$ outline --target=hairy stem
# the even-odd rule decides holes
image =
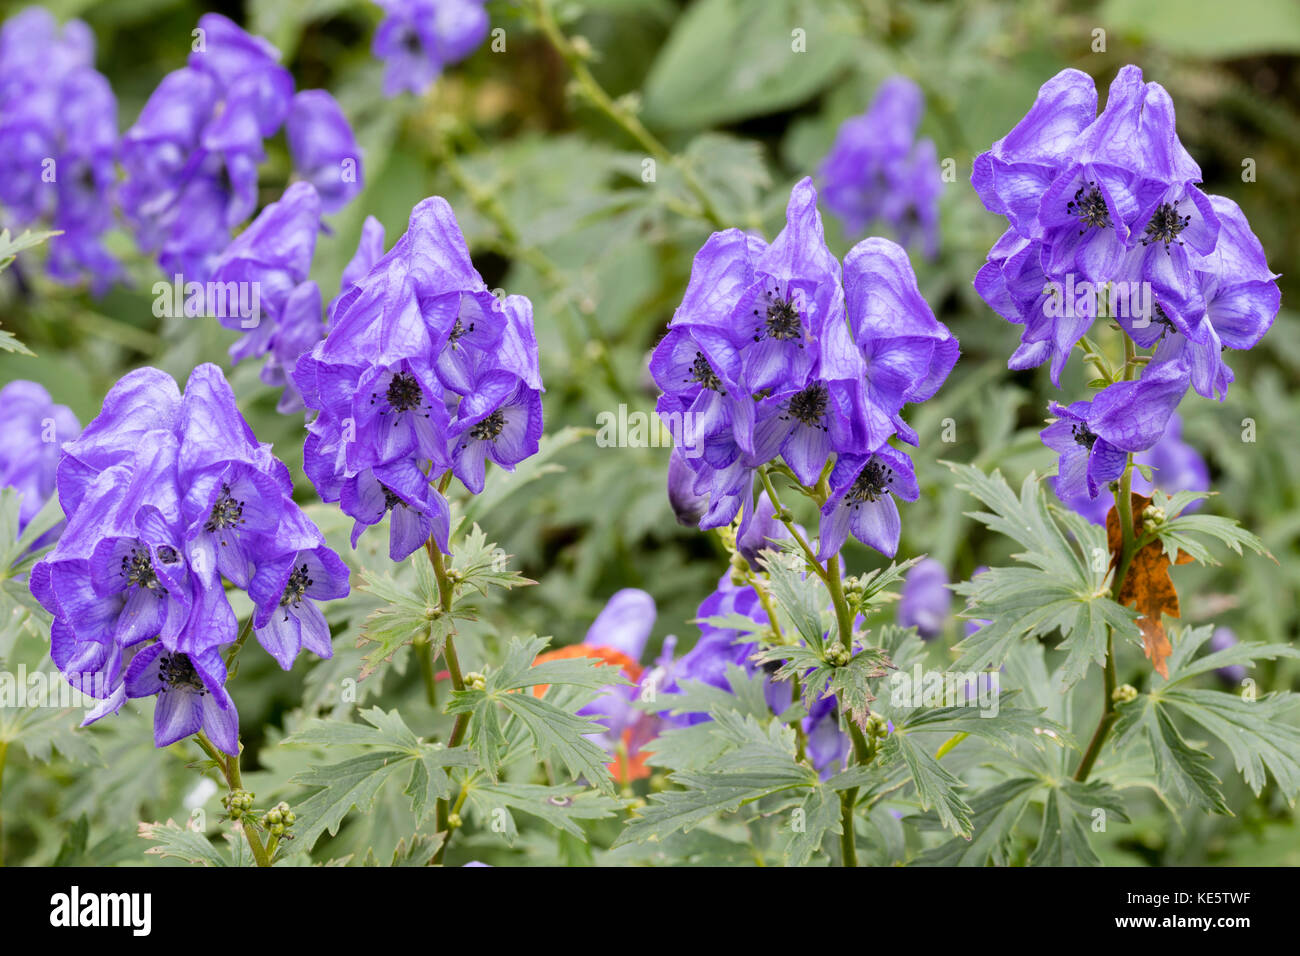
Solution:
[[[204,751],[218,766],[226,780],[228,791],[232,792],[243,789],[242,778],[238,756],[230,756],[219,750],[201,729],[195,736],[199,745]],[[249,814],[243,813],[240,818],[242,827],[258,867],[271,867],[271,857],[261,840],[255,824]]]
[[[1114,696],[1117,685],[1114,639],[1114,632],[1111,628],[1108,632],[1103,685],[1104,696],[1102,713],[1087,747],[1073,776],[1078,783],[1086,782],[1118,717]],[[1118,601],[1136,549],[1131,490],[1133,465],[1132,454],[1129,454],[1117,488],[1114,493],[1115,509],[1121,532],[1121,546],[1112,583],[1112,593]],[[1124,336],[1125,356],[1124,379],[1130,380],[1138,368],[1135,342],[1129,337]]]
[[[451,612],[454,600],[454,583],[447,571],[445,557],[431,536],[425,543],[425,549],[431,563],[439,589],[440,609],[444,615]],[[444,798],[437,801],[435,813],[435,825],[438,832],[444,835],[443,842],[430,862],[435,865],[441,863],[451,834],[448,822],[450,813],[449,802]],[[442,647],[454,691],[461,691],[465,687],[452,632],[448,632]],[[456,717],[447,746],[453,748],[462,744],[468,725],[468,714],[460,713]],[[432,668],[432,654],[430,653],[430,671]]]
[[[611,98],[587,66],[587,57],[563,31],[552,14],[550,0],[531,0],[529,5],[540,30],[568,66],[582,95],[597,109],[619,127],[658,162],[675,167],[682,176],[686,186],[700,206],[700,215],[719,231],[729,225],[718,211],[708,191],[688,164],[670,152],[641,122],[633,110]]]

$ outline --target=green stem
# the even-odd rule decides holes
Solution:
[[[201,729],[195,736],[199,745],[204,751],[220,768],[227,784],[228,790],[232,792],[243,789],[242,779],[238,756],[230,756],[219,750]],[[245,813],[241,815],[241,824],[258,867],[271,867],[271,856],[262,843],[256,827],[249,814]]]
[[[439,589],[440,609],[443,614],[450,614],[454,601],[454,584],[447,572],[445,557],[431,536],[426,542],[425,549],[431,563]],[[438,832],[444,835],[443,842],[430,862],[434,864],[440,864],[451,836],[451,829],[448,823],[450,812],[449,801],[445,797],[437,802],[435,812],[435,825]],[[454,691],[461,691],[465,687],[453,635],[449,630],[443,645],[443,652]],[[449,748],[457,747],[462,743],[468,727],[468,714],[461,712],[456,717],[448,744]]]
[[[1117,685],[1117,678],[1114,643],[1114,629],[1109,629],[1107,637],[1106,657],[1103,674],[1103,710],[1093,734],[1073,776],[1078,783],[1086,782],[1118,717],[1114,696]],[[1121,532],[1121,547],[1112,584],[1112,592],[1118,602],[1123,591],[1123,585],[1136,550],[1131,490],[1133,463],[1130,453],[1114,495],[1116,513]],[[1138,366],[1135,343],[1126,334],[1124,338],[1125,350],[1124,380],[1130,380]]]
[[[226,660],[226,667],[229,672],[252,631],[255,614],[250,614],[249,618],[246,622],[230,651]]]
[[[425,691],[426,701],[430,707],[436,710],[437,702],[436,673],[434,666],[434,656],[432,652],[432,644],[428,639],[415,641],[414,647]]]
[[[854,819],[854,809],[858,792],[854,789],[841,794],[841,822],[842,830],[840,843],[841,847],[842,865],[846,867],[857,867],[856,838]]]
[[[677,167],[688,189],[700,205],[700,214],[717,230],[727,229],[728,224],[714,204],[710,195],[691,168],[667,149],[641,122],[634,112],[612,99],[587,67],[586,57],[562,31],[551,12],[549,0],[532,0],[530,5],[539,28],[569,67],[583,95],[600,111],[624,131],[658,162]]]

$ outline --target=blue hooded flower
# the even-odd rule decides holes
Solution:
[[[292,376],[308,407],[318,413],[309,425],[304,467],[324,501],[337,501],[355,519],[354,546],[360,530],[391,512],[390,555],[400,561],[433,534],[441,549],[447,549],[447,502],[429,483],[450,469],[473,494],[482,491],[487,460],[509,470],[537,451],[542,430],[541,383],[530,302],[521,296],[494,297],[474,268],[455,217],[445,201],[434,196],[413,208],[408,230],[388,252],[375,258],[383,233],[367,226],[350,269],[353,276],[332,305],[328,336],[298,359]],[[373,258],[368,271],[357,274]]]
[[[1234,632],[1229,628],[1220,626],[1215,628],[1211,636],[1208,646],[1209,652],[1214,653],[1227,650],[1238,644],[1238,640]],[[1244,665],[1235,664],[1217,668],[1214,673],[1225,683],[1233,685],[1239,685],[1246,679],[1247,671]]]
[[[899,75],[883,81],[866,113],[843,122],[832,147],[821,166],[818,177],[827,208],[840,218],[849,234],[861,234],[872,221],[880,220],[889,224],[906,244],[919,235],[924,236],[926,255],[933,257],[938,249],[938,197],[943,186],[933,141],[915,139],[924,107],[924,95],[914,82]]]
[[[941,634],[950,613],[952,598],[947,571],[939,561],[928,557],[918,563],[908,571],[903,583],[897,615],[898,624],[903,627],[915,627],[922,639],[931,640]]]
[[[1155,487],[1170,495],[1183,491],[1210,491],[1209,470],[1203,457],[1194,447],[1181,439],[1182,423],[1179,414],[1173,413],[1163,435],[1149,450],[1134,454],[1135,464],[1148,466],[1153,473],[1153,481],[1148,481],[1140,468],[1133,471],[1131,478],[1131,490],[1148,497]],[[1104,526],[1112,501],[1108,495],[1090,497],[1085,488],[1082,494],[1062,495],[1059,477],[1052,480],[1054,488],[1064,504],[1096,524]],[[1198,500],[1189,504],[1183,511],[1190,512],[1197,510],[1203,503]]]
[[[156,697],[154,720],[155,747],[164,747],[201,731],[224,753],[238,755],[238,715],[233,701],[225,688],[226,668],[218,650],[214,647],[197,654],[186,654],[170,650],[161,643],[154,643],[137,653],[126,670],[124,695],[128,698]]]
[[[17,533],[21,534],[31,520],[55,492],[56,473],[63,444],[76,438],[81,429],[76,416],[64,405],[55,404],[44,387],[35,382],[15,380],[0,388],[0,487],[14,488],[22,497],[19,508]],[[35,543],[38,548],[57,538],[58,530],[53,529]]]
[[[363,188],[361,157],[353,132],[336,100],[326,90],[305,90],[293,96],[286,123],[286,137],[296,173],[316,188],[325,212],[338,212]]]
[[[441,73],[444,66],[467,58],[487,37],[489,22],[483,0],[376,0],[387,14],[376,30],[373,42],[373,53],[387,62],[383,88],[384,96],[393,96],[403,92],[420,94],[429,88]]]
[[[265,444],[259,443],[237,409],[233,393],[217,366],[201,365],[192,372],[183,395],[168,375],[149,367],[125,375],[106,396],[102,410],[75,441],[67,443],[55,478],[68,523],[55,548],[34,566],[29,583],[33,595],[53,616],[51,657],[69,682],[102,701],[87,722],[117,711],[125,698],[157,695],[156,740],[161,747],[203,727],[227,753],[237,753],[237,718],[224,690],[225,672],[218,649],[236,641],[237,623],[222,579],[251,590],[255,603],[284,575],[277,597],[295,618],[311,617],[310,634],[300,644],[328,655],[328,629],[321,635],[319,615],[303,598],[330,599],[347,593],[347,573],[318,530],[293,501],[289,472]],[[284,666],[289,638],[277,628],[277,639],[263,642]],[[309,568],[306,577],[293,578],[295,566]]]
[[[1139,380],[1116,383],[1100,391],[1094,399],[1076,402],[1067,407],[1051,402],[1051,411],[1057,420],[1041,432],[1044,443],[1060,456],[1056,486],[1062,496],[1086,495],[1095,499],[1109,483],[1118,479],[1126,466],[1128,454],[1148,450],[1160,440],[1177,405],[1187,388],[1185,373],[1177,365],[1148,365]]]
[[[95,293],[100,295],[120,274],[120,265],[107,251],[100,238],[113,224],[111,198],[116,177],[117,134],[115,97],[106,79],[94,69],[94,38],[84,23],[74,19],[61,28],[47,11],[33,6],[8,19],[0,32],[0,201],[6,208],[6,225],[27,227],[41,221],[62,233],[49,241],[48,272],[57,281],[74,284],[88,275]]]
[[[870,454],[839,457],[829,478],[831,494],[822,508],[817,559],[826,560],[841,549],[850,532],[861,542],[890,558],[896,554],[901,532],[901,521],[895,498],[911,501],[919,499],[919,490],[910,459],[904,454],[887,445],[882,445]]]

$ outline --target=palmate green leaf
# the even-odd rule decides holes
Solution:
[[[970,802],[973,820],[972,835],[969,840],[957,837],[924,852],[915,861],[917,865],[962,866],[1009,865],[1009,851],[1017,826],[1041,781],[1033,777],[1019,777],[1004,781],[974,796]],[[935,812],[909,817],[908,821],[923,830],[943,828]]]
[[[1221,742],[1231,752],[1237,769],[1258,796],[1271,773],[1288,801],[1293,801],[1300,787],[1300,729],[1295,724],[1295,712],[1300,699],[1288,692],[1272,693],[1254,700],[1217,690],[1195,689],[1185,685],[1192,678],[1223,666],[1252,664],[1257,659],[1300,658],[1300,651],[1287,645],[1242,644],[1198,658],[1194,656],[1212,636],[1212,627],[1184,628],[1175,636],[1174,652],[1169,659],[1170,678],[1122,708],[1115,728],[1117,749],[1141,735],[1149,742],[1162,786],[1218,813],[1230,813],[1219,787],[1219,779],[1210,768],[1212,755],[1186,742],[1174,719],[1180,717]]]
[[[1015,707],[1010,704],[1021,694],[1019,690],[1000,692],[996,715],[972,702],[964,706],[924,706],[903,713],[895,712],[896,731],[907,733],[932,732],[948,735],[963,733],[979,737],[1001,748],[1014,750],[1018,740],[1028,740],[1038,747],[1042,746],[1043,732],[1050,730],[1057,740],[1069,741],[1068,731],[1058,723],[1046,717],[1044,709]]]
[[[586,842],[586,835],[580,825],[582,821],[608,818],[623,807],[622,802],[610,796],[575,785],[550,786],[522,783],[486,783],[480,780],[473,783],[468,789],[466,805],[481,828],[502,833],[511,845],[518,831],[509,811],[514,810],[528,814]]]
[[[358,589],[372,594],[386,603],[367,617],[358,646],[368,646],[360,676],[365,679],[382,663],[389,662],[400,648],[417,641],[432,643],[435,659],[441,652],[447,636],[454,632],[456,620],[475,620],[472,610],[454,605],[450,613],[444,612],[435,576],[427,561],[419,560],[415,562],[415,583],[397,580],[389,573],[379,574],[363,569],[362,574],[365,582]]]
[[[812,789],[799,806],[789,813],[790,821],[782,827],[788,834],[782,849],[784,864],[788,866],[804,866],[820,850],[827,836],[839,836],[843,831],[840,800],[836,792],[822,785]]]
[[[704,771],[680,770],[670,776],[671,783],[685,788],[651,795],[651,803],[640,810],[612,846],[662,839],[675,832],[689,830],[716,814],[735,811],[743,805],[780,792],[821,786],[818,775],[810,766],[794,761],[794,731],[769,718],[765,723],[754,717],[726,711],[717,714],[714,721],[701,725],[723,742],[720,755]]]
[[[61,230],[35,232],[27,230],[17,237],[11,236],[10,229],[0,229],[0,272],[4,271],[15,259],[18,253],[35,247],[54,237],[63,234]]]
[[[407,782],[403,792],[409,798],[418,822],[434,800],[450,797],[452,789],[447,769],[475,766],[474,756],[464,747],[450,748],[421,741],[404,723],[397,711],[386,712],[376,707],[360,713],[369,726],[341,721],[313,720],[282,742],[286,745],[304,744],[328,747],[364,747],[366,753],[295,775],[293,783],[319,789],[294,806],[298,819],[294,832],[302,847],[309,848],[324,831],[336,834],[343,819],[353,807],[364,812],[371,806],[377,793],[394,775],[407,774]]]
[[[1300,650],[1288,644],[1269,644],[1261,642],[1241,642],[1219,651],[1194,659],[1196,653],[1212,636],[1214,628],[1210,625],[1198,628],[1184,628],[1174,635],[1174,650],[1168,660],[1169,679],[1160,685],[1162,690],[1166,690],[1193,677],[1222,668],[1236,665],[1253,666],[1255,660],[1300,659]]]
[[[872,691],[872,683],[888,673],[888,661],[883,652],[876,648],[868,648],[856,654],[847,665],[833,668],[827,688],[828,692],[836,696],[841,707],[858,726],[864,729],[871,712],[870,703],[876,699]]]
[[[525,639],[511,638],[502,665],[488,674],[484,688],[454,691],[446,712],[469,714],[469,737],[482,769],[495,779],[511,736],[501,720],[501,709],[522,724],[543,758],[557,757],[574,777],[582,777],[603,790],[612,791],[612,783],[607,769],[608,755],[587,737],[604,730],[594,718],[580,717],[574,712],[589,703],[598,692],[612,685],[627,684],[618,669],[585,657],[533,663],[538,653],[547,645],[547,639],[532,636]],[[557,707],[549,691],[543,699],[521,691],[540,685],[583,688],[589,692],[586,697],[566,697],[566,708]]]
[[[1221,781],[1211,768],[1214,759],[1210,754],[1189,744],[1180,732],[1168,712],[1151,695],[1144,695],[1135,701],[1120,706],[1114,733],[1114,745],[1117,750],[1125,749],[1137,738],[1145,739],[1149,745],[1159,787],[1164,793],[1175,795],[1184,803],[1189,803],[1211,812],[1231,815],[1220,786]]]
[[[781,550],[767,549],[760,553],[760,560],[768,576],[772,595],[794,625],[807,645],[820,655],[824,650],[823,635],[831,615],[826,610],[829,598],[819,580],[811,575],[806,575],[801,571],[806,559],[797,543],[787,540],[780,542]]]
[[[766,681],[762,672],[750,675],[737,665],[728,663],[725,676],[731,690],[724,690],[702,682],[690,680],[681,682],[681,693],[660,696],[653,700],[639,701],[638,706],[648,711],[666,711],[674,716],[695,713],[718,715],[726,713],[768,722],[773,718],[765,694]],[[702,770],[713,764],[728,750],[736,746],[736,739],[719,732],[715,720],[665,730],[642,748],[649,753],[647,762],[653,766],[676,770]]]
[[[471,530],[458,544],[452,559],[452,570],[457,573],[465,586],[472,587],[485,595],[491,587],[507,589],[536,583],[516,571],[509,570],[507,566],[510,556],[494,544],[487,541],[486,536],[478,525],[474,524]]]
[[[887,737],[881,751],[882,765],[887,769],[890,763],[900,760],[907,766],[923,810],[935,809],[940,824],[961,836],[968,837],[972,829],[972,810],[957,792],[967,786],[949,771],[925,749],[906,734],[895,732]]]
[[[1099,810],[1124,822],[1128,821],[1123,804],[1118,794],[1108,785],[1100,781],[1091,781],[1081,784],[1071,779],[1066,779],[1049,788],[1043,811],[1043,821],[1036,846],[1028,861],[1030,866],[1097,866],[1101,863],[1090,843],[1093,822]]]
[[[1293,805],[1300,786],[1300,729],[1292,723],[1299,698],[1288,692],[1271,693],[1252,701],[1233,694],[1204,689],[1160,690],[1156,693],[1162,704],[1180,713],[1222,742],[1231,752],[1237,768],[1257,796],[1261,793],[1268,773],[1272,774],[1282,792]]]
[[[1013,556],[1029,567],[993,568],[953,588],[969,599],[963,617],[990,621],[956,646],[962,655],[954,666],[958,670],[986,670],[1000,668],[1016,641],[1060,632],[1064,639],[1059,648],[1068,654],[1059,674],[1063,691],[1078,682],[1093,663],[1104,664],[1108,633],[1137,636],[1136,613],[1119,605],[1108,596],[1109,553],[1103,528],[1059,512],[1073,539],[1073,543],[1051,515],[1037,477],[1030,473],[1016,496],[997,470],[988,476],[972,465],[948,465],[958,477],[958,486],[971,492],[992,510],[970,514],[974,519],[1020,543],[1026,549]]]
[[[142,822],[138,825],[138,836],[155,843],[144,853],[166,859],[179,859],[188,863],[219,867],[233,866],[231,859],[209,840],[207,836],[184,827],[169,819],[166,823]]]
[[[1162,525],[1155,534],[1161,542],[1165,553],[1174,558],[1180,550],[1202,564],[1216,565],[1220,563],[1211,553],[1205,539],[1212,539],[1226,545],[1237,555],[1243,555],[1243,549],[1248,548],[1256,553],[1275,560],[1260,538],[1242,527],[1234,519],[1213,515],[1192,514],[1180,516]]]

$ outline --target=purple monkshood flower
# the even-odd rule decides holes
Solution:
[[[1234,632],[1228,627],[1216,627],[1210,638],[1209,645],[1210,652],[1215,653],[1229,649],[1237,644],[1238,640]],[[1234,664],[1216,668],[1215,674],[1226,683],[1238,685],[1246,678],[1247,671],[1244,665]]]
[[[897,75],[882,83],[866,113],[843,122],[830,152],[823,161],[818,176],[827,208],[843,221],[847,233],[860,235],[872,221],[882,220],[890,225],[907,244],[918,234],[924,237],[926,254],[932,258],[938,250],[938,199],[942,184],[934,143],[929,140],[914,141],[924,106],[924,96],[916,83]]]
[[[286,134],[295,171],[319,191],[324,212],[332,213],[342,209],[363,187],[360,151],[353,133],[336,99],[325,90],[306,90],[296,94],[292,101],[286,124]]]
[[[1166,312],[1158,293],[1152,322],[1120,319],[1122,325],[1140,346],[1155,346],[1154,363],[1176,362],[1188,368],[1192,386],[1202,397],[1223,399],[1234,374],[1223,359],[1226,350],[1248,350],[1257,344],[1272,324],[1280,306],[1280,292],[1261,246],[1240,208],[1229,199],[1215,195],[1208,198],[1220,225],[1217,245],[1209,255],[1191,255],[1191,265],[1204,310],[1195,321],[1180,324]]]
[[[1210,487],[1209,470],[1203,458],[1195,447],[1181,440],[1182,424],[1179,414],[1173,413],[1161,439],[1147,451],[1134,454],[1134,464],[1149,466],[1153,473],[1153,481],[1148,481],[1139,468],[1132,473],[1132,491],[1149,496],[1156,487],[1170,495],[1181,491],[1208,491]],[[1081,495],[1061,495],[1059,478],[1053,478],[1054,488],[1064,504],[1096,524],[1104,526],[1112,502],[1110,497],[1103,494],[1095,498],[1089,497],[1085,490]],[[1195,511],[1203,503],[1198,500],[1188,505],[1184,512]]]
[[[675,494],[709,498],[699,524],[706,529],[729,523],[752,498],[755,469],[781,456],[804,485],[815,485],[830,457],[866,456],[895,433],[915,444],[916,435],[899,416],[903,405],[932,397],[957,360],[958,344],[921,298],[907,254],[888,239],[868,239],[852,249],[842,268],[826,247],[811,180],[804,179],[792,189],[785,227],[771,245],[734,229],[712,235],[696,256],[687,290],[666,335],[651,356],[650,371],[663,392],[656,407],[664,421],[681,424]],[[746,533],[754,509],[744,507],[741,532]],[[693,483],[681,470],[682,463],[695,474]]]
[[[1148,290],[1156,303],[1134,310],[1121,307],[1116,314],[1138,341],[1152,345],[1166,328],[1199,345],[1209,341],[1204,283],[1196,267],[1215,251],[1221,228],[1220,208],[1196,187],[1202,173],[1177,138],[1172,100],[1158,83],[1144,83],[1140,69],[1128,65],[1114,78],[1102,114],[1095,115],[1097,96],[1091,77],[1068,69],[1044,84],[1032,109],[1008,135],[975,160],[971,183],[988,209],[1006,216],[1012,227],[992,249],[975,282],[978,293],[1003,317],[1024,327],[1020,346],[1008,365],[1019,370],[1050,361],[1052,382],[1056,384],[1072,349],[1098,315],[1096,289],[1107,284]],[[1199,382],[1223,381],[1222,373],[1205,355]],[[1089,285],[1078,301],[1062,301],[1061,289],[1078,282]],[[1272,281],[1260,252],[1250,280]],[[1170,349],[1162,360],[1181,357],[1181,349]]]
[[[102,293],[120,273],[120,266],[101,244],[101,235],[113,225],[111,197],[116,176],[117,130],[117,102],[107,80],[94,69],[94,37],[83,22],[74,20],[60,28],[49,12],[33,6],[8,19],[0,32],[0,200],[7,214],[1,225],[24,228],[39,221],[63,233],[50,240],[48,266],[49,275],[61,282],[74,283],[89,275],[95,294]]]
[[[375,0],[387,14],[376,31],[373,41],[373,54],[387,62],[383,87],[384,95],[391,97],[403,92],[421,94],[431,86],[446,65],[465,59],[481,44],[488,34],[489,19],[482,0]]]
[[[203,15],[187,65],[165,76],[148,100],[135,124],[122,137],[122,162],[128,174],[121,190],[121,205],[142,249],[156,253],[165,272],[206,284],[218,258],[230,242],[231,230],[247,220],[257,209],[258,168],[265,158],[264,142],[289,121],[288,139],[296,170],[321,189],[327,210],[336,210],[360,189],[359,157],[352,134],[334,101],[324,91],[307,91],[294,98],[293,77],[280,63],[276,48],[216,13]]]
[[[158,695],[154,737],[160,747],[204,728],[227,753],[237,753],[237,717],[224,689],[225,671],[218,649],[235,641],[238,624],[222,580],[249,589],[257,608],[254,624],[261,641],[285,668],[301,646],[329,657],[328,631],[311,601],[342,597],[347,591],[347,571],[293,499],[288,469],[254,435],[237,408],[233,393],[217,366],[201,365],[191,373],[183,395],[167,374],[147,367],[125,375],[106,396],[102,410],[75,441],[66,443],[55,480],[68,523],[55,548],[33,567],[29,589],[52,616],[52,658],[69,682],[105,702],[88,717],[89,722],[117,710],[125,698]],[[292,620],[272,623],[267,612],[275,608]]]
[[[156,697],[154,724],[155,746],[161,748],[203,731],[220,750],[233,755],[238,753],[238,716],[234,703],[225,687],[227,672],[219,650],[215,648],[188,654],[169,650],[161,643],[155,643],[137,653],[127,668],[125,676],[125,697],[130,698]]]
[[[82,427],[76,417],[67,406],[55,404],[44,387],[35,382],[15,380],[0,388],[0,487],[14,488],[21,496],[17,531],[19,535],[55,492],[56,471],[63,444],[76,438]],[[34,544],[41,548],[58,536],[58,529],[53,529]]]
[[[211,297],[220,294],[226,302],[209,302],[208,309],[227,328],[243,330],[244,334],[229,350],[234,361],[268,355],[260,377],[268,384],[286,389],[277,408],[283,412],[301,411],[305,407],[290,376],[299,355],[313,347],[324,335],[319,287],[307,279],[320,229],[321,199],[314,185],[301,181],[288,186],[280,200],[267,205],[248,228],[235,238],[212,264]],[[250,314],[228,307],[231,300],[251,304]]]
[[[766,494],[760,496],[755,506],[754,519],[748,523],[744,533],[738,535],[736,540],[737,550],[754,569],[761,569],[762,565],[759,559],[760,551],[776,549],[780,546],[775,543],[790,538],[790,533],[784,524],[775,518],[775,507]]]
[[[670,455],[667,484],[669,503],[679,524],[690,526],[698,525],[708,509],[709,502],[707,497],[695,493],[696,474],[686,462],[679,448],[674,448]]]
[[[1060,456],[1056,486],[1059,495],[1098,497],[1109,483],[1118,479],[1126,466],[1129,453],[1145,451],[1155,445],[1165,433],[1169,420],[1187,388],[1186,372],[1176,364],[1147,365],[1140,380],[1116,383],[1105,388],[1092,399],[1076,402],[1067,407],[1052,401],[1050,409],[1057,420],[1041,432],[1044,443]]]
[[[325,659],[332,655],[330,631],[322,613],[314,602],[345,597],[349,592],[347,567],[331,549],[318,546],[262,563],[247,589],[255,604],[254,633],[260,643],[285,670],[289,670],[300,649],[305,648]]]
[[[938,560],[928,558],[921,561],[908,571],[903,583],[897,615],[898,624],[903,627],[915,627],[922,639],[929,640],[941,634],[948,617],[952,602],[952,593],[948,587],[949,580],[946,569]]]
[[[831,494],[821,510],[818,559],[826,560],[841,549],[850,532],[861,542],[891,558],[896,554],[901,532],[901,521],[895,497],[911,502],[919,499],[919,489],[910,459],[904,454],[883,443],[879,448],[867,455],[843,456],[838,459],[830,475]]]
[[[330,329],[325,338],[297,359],[292,376],[308,407],[317,413],[308,427],[303,466],[324,501],[337,501],[354,520],[353,546],[363,531],[391,512],[389,554],[401,561],[431,536],[446,551],[450,514],[444,496],[430,484],[449,471],[474,494],[484,489],[486,461],[509,470],[538,450],[542,429],[541,382],[530,301],[521,296],[495,297],[475,270],[458,224],[447,201],[435,196],[414,207],[407,231],[387,253],[377,256],[383,232],[367,225],[339,297],[331,306]]]

